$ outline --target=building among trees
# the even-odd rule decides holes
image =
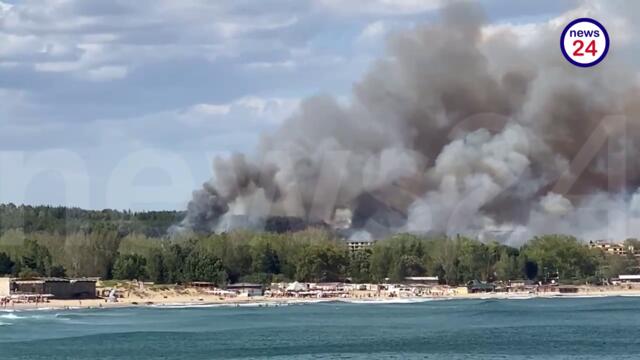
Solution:
[[[262,296],[264,292],[263,286],[261,284],[245,283],[238,283],[236,284],[231,284],[227,286],[227,290],[235,292],[240,296],[252,297],[253,296]]]
[[[631,255],[640,256],[640,247],[635,246],[635,240],[629,240],[624,243],[615,243],[604,240],[598,240],[594,241],[589,241],[589,249],[599,249],[609,254],[623,256],[627,255]]]
[[[372,240],[348,240],[347,243],[350,252],[352,252],[364,250],[369,249],[374,245],[374,241]]]

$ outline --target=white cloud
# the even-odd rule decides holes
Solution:
[[[24,150],[43,150],[59,148],[78,150],[89,147],[123,149],[147,148],[151,147],[171,150],[188,149],[196,151],[250,150],[263,132],[275,129],[279,124],[291,116],[298,109],[299,98],[246,96],[227,103],[202,103],[182,108],[147,114],[136,117],[112,118],[88,121],[82,121],[71,124],[64,121],[26,121],[31,102],[26,93],[0,88],[0,101],[9,105],[0,109],[0,124],[3,130],[0,134],[0,152],[7,149]],[[22,115],[15,119],[15,114]]]
[[[18,56],[30,54],[31,55],[38,53],[42,47],[42,44],[36,36],[30,35],[23,36],[11,34],[0,33],[0,56],[3,59],[12,58]]]
[[[76,77],[96,82],[116,80],[125,78],[128,73],[128,69],[126,66],[118,65],[94,65],[84,64],[80,62],[63,61],[65,62],[50,62],[38,63],[34,66],[37,71],[46,72],[70,72],[74,73]]]
[[[232,38],[246,34],[249,34],[255,32],[273,30],[285,28],[292,26],[298,23],[298,18],[294,16],[289,18],[281,19],[276,18],[272,19],[247,19],[238,19],[235,21],[221,21],[214,24],[215,29],[225,38]]]
[[[86,74],[88,79],[95,81],[105,81],[121,79],[127,76],[128,71],[127,67],[123,66],[102,66],[97,68],[88,70]]]
[[[376,40],[384,36],[389,30],[387,24],[383,21],[377,21],[367,25],[362,31],[358,37],[359,40],[363,41],[367,41]]]
[[[70,62],[47,62],[37,63],[33,66],[37,71],[46,72],[66,72],[76,70],[80,68],[79,64],[75,62]]]
[[[569,22],[577,18],[586,17],[594,18],[603,23],[610,35],[615,36],[615,43],[619,48],[633,44],[633,35],[640,29],[631,14],[635,14],[634,10],[640,10],[640,2],[616,2],[597,0],[586,0],[577,7],[544,21],[530,22],[518,22],[510,21],[488,24],[483,27],[482,35],[486,41],[494,37],[506,34],[511,34],[516,43],[523,46],[541,44],[547,41],[538,34],[555,32],[559,33]]]
[[[11,4],[0,1],[0,15],[1,15],[9,11],[12,7],[12,5]]]
[[[527,23],[523,24],[503,23],[498,24],[490,24],[483,27],[482,32],[483,39],[487,40],[505,33],[511,33],[520,45],[529,45],[536,41],[541,41],[538,35],[541,33],[543,28],[550,25],[543,23]]]
[[[244,97],[236,101],[234,105],[247,109],[258,117],[270,123],[282,123],[287,118],[293,114],[298,107],[300,102],[299,98],[266,98],[250,96],[251,97]]]
[[[296,62],[292,60],[282,60],[284,61],[265,62],[267,61],[256,62],[252,62],[245,65],[248,69],[261,70],[284,69],[294,69],[296,66]]]
[[[31,65],[36,72],[48,72],[71,73],[77,78],[93,81],[101,81],[125,78],[132,69],[152,63],[169,61],[179,58],[203,58],[213,62],[221,57],[237,56],[246,52],[273,51],[277,48],[286,51],[289,47],[282,44],[282,40],[276,33],[299,24],[299,18],[297,14],[280,7],[265,7],[263,11],[247,13],[244,5],[240,4],[194,0],[177,2],[169,0],[144,0],[133,2],[86,2],[82,0],[51,1],[44,3],[37,1],[27,0],[12,5],[0,2],[0,65],[19,59],[24,65]],[[255,67],[268,67],[268,63],[256,60]],[[273,64],[273,66],[290,67],[292,63]]]
[[[369,14],[384,15],[405,15],[431,11],[439,8],[442,4],[442,0],[351,0],[347,1],[341,0],[318,0],[318,5],[332,12],[347,15]]]
[[[295,98],[278,98],[274,97],[268,98],[253,96],[246,96],[225,104],[197,104],[184,110],[174,112],[177,119],[181,122],[190,126],[217,126],[223,122],[241,127],[245,126],[247,130],[251,130],[252,125],[270,126],[278,124],[282,122],[292,114],[297,108],[299,104],[299,99]]]
[[[198,104],[193,106],[190,110],[197,114],[218,116],[221,115],[225,115],[229,113],[231,109],[230,105],[203,104],[202,104]]]
[[[80,55],[71,59],[64,59],[60,60],[54,59],[34,63],[34,70],[42,72],[60,72],[64,73],[69,72],[77,75],[78,77],[93,81],[102,81],[122,78],[127,75],[127,67],[119,64],[114,64],[114,53],[111,53],[109,45],[94,43],[84,43],[80,44],[75,44],[75,48],[78,50]]]
[[[244,64],[244,67],[249,70],[262,71],[288,71],[299,70],[306,67],[332,67],[347,63],[347,59],[341,56],[333,54],[323,54],[302,48],[289,51],[286,59],[275,61],[268,61],[252,62]]]

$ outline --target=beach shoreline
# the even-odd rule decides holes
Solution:
[[[520,292],[502,293],[498,292],[492,293],[457,294],[438,296],[393,297],[385,296],[364,298],[351,296],[341,297],[308,298],[286,297],[267,297],[263,296],[226,298],[203,294],[199,296],[180,296],[166,297],[158,296],[120,298],[117,302],[107,302],[103,299],[63,300],[53,300],[43,303],[18,303],[4,307],[0,307],[0,312],[25,311],[100,309],[140,307],[167,308],[206,307],[281,306],[333,302],[364,304],[405,303],[413,303],[433,301],[474,299],[483,300],[495,299],[500,300],[517,300],[555,298],[578,298],[621,297],[640,297],[640,289],[627,289],[615,290],[594,288],[589,290],[575,293],[534,293]]]

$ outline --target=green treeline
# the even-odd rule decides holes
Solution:
[[[596,283],[601,279],[639,271],[636,257],[613,256],[596,249],[590,249],[577,239],[570,236],[553,235],[534,238],[518,249],[493,242],[484,243],[465,237],[424,237],[407,234],[400,234],[377,242],[370,249],[350,253],[345,242],[324,229],[313,229],[279,234],[275,233],[240,231],[223,234],[183,234],[176,236],[152,236],[131,229],[156,227],[162,221],[153,218],[149,227],[138,213],[126,219],[120,214],[112,218],[88,221],[83,225],[62,227],[45,214],[42,221],[29,221],[32,227],[5,227],[0,236],[0,273],[23,277],[42,276],[96,276],[106,279],[138,279],[162,283],[180,283],[192,281],[210,281],[222,285],[242,281],[264,283],[289,280],[321,282],[327,281],[382,282],[387,278],[397,282],[408,276],[437,276],[446,284],[463,284],[471,280],[543,279],[557,276],[565,283]],[[53,230],[46,229],[46,221],[51,221]],[[640,245],[637,240],[628,240],[629,245]]]
[[[111,225],[116,228],[120,234],[138,233],[153,237],[160,237],[165,235],[169,227],[180,222],[185,216],[185,212],[171,211],[161,211],[139,212],[108,210],[85,210],[77,208],[42,206],[17,206],[13,204],[0,204],[0,235],[10,230],[20,230],[27,234],[38,232],[46,232],[56,234],[71,234],[79,232],[91,232],[95,226]]]

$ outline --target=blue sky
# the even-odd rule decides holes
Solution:
[[[386,34],[435,20],[440,0],[290,0],[254,1],[144,0],[140,1],[64,0],[0,0],[0,198],[0,202],[78,206],[86,208],[183,209],[192,191],[212,176],[211,159],[235,151],[252,152],[262,133],[275,130],[304,97],[321,92],[348,99],[352,84],[360,78],[370,63],[383,54]],[[483,0],[489,21],[500,24],[523,24],[547,21],[576,6],[575,1],[530,1]]]

